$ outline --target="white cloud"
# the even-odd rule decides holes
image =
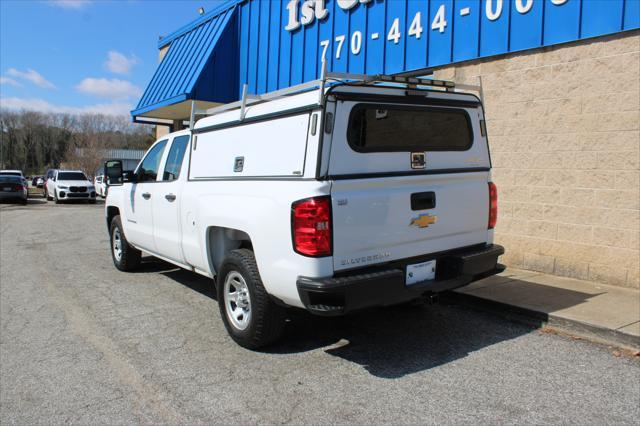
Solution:
[[[24,80],[29,81],[38,86],[47,89],[56,89],[56,86],[52,83],[48,81],[40,74],[36,71],[32,69],[27,69],[27,71],[20,71],[14,68],[11,68],[6,71],[9,76]]]
[[[129,58],[123,54],[119,52],[115,51],[108,51],[108,58],[105,64],[108,70],[114,73],[121,74],[128,74],[133,66],[138,63],[138,58],[133,55]]]
[[[50,0],[49,3],[54,6],[67,9],[77,9],[75,10],[81,9],[90,4],[90,0]]]
[[[116,100],[120,100],[139,97],[142,94],[141,89],[130,82],[125,80],[97,78],[84,78],[76,87],[77,90],[83,93],[95,96]]]
[[[0,85],[9,85],[17,87],[21,86],[21,84],[15,80],[11,78],[0,76]]]
[[[126,103],[117,103],[119,102],[90,105],[82,107],[75,107],[52,104],[44,100],[35,98],[28,99],[12,97],[10,98],[0,98],[0,108],[4,108],[14,110],[28,110],[48,113],[88,114],[86,113],[112,115],[128,115],[133,108],[133,105]]]

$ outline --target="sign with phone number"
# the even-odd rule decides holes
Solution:
[[[444,33],[448,25],[446,3],[438,5],[430,26],[430,30],[436,30],[440,33]],[[484,12],[487,20],[492,21],[498,20],[504,11],[504,0],[484,0],[485,5]],[[422,11],[418,10],[413,16],[407,30],[407,36],[420,39],[424,30]],[[386,36],[386,40],[398,44],[402,36],[399,17],[394,17]],[[350,37],[350,48],[352,54],[357,55],[362,52],[362,32],[356,29]],[[514,5],[517,12],[524,15],[533,9],[534,0],[515,0]],[[295,15],[297,0],[293,0],[289,3],[290,21],[285,29],[289,31],[296,28],[300,24],[296,20]],[[342,34],[335,37],[336,46],[335,51],[336,60],[340,58],[346,36]],[[304,5],[309,8],[315,5],[319,5],[320,16],[326,15],[326,9],[322,9],[324,1],[314,2],[307,1]],[[459,17],[471,16],[471,7],[466,6],[459,9]],[[330,40],[324,40],[319,43],[322,47],[322,58],[325,59]],[[557,6],[565,4],[568,0],[550,0],[552,4]],[[372,40],[380,40],[380,33],[376,32],[370,35]],[[308,14],[307,24],[312,21],[314,14]],[[356,5],[353,1],[348,5]]]
[[[314,79],[319,76],[322,60],[326,60],[330,70],[372,74],[405,72],[488,56],[529,49],[640,28],[640,0],[283,0],[279,1],[251,0],[240,5],[240,62],[241,84],[247,82],[252,93],[261,93]]]

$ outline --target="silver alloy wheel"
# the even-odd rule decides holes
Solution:
[[[243,330],[247,328],[250,322],[251,316],[251,301],[248,287],[245,280],[239,272],[232,271],[227,274],[224,285],[224,300],[225,310],[227,317],[235,328],[239,330]]]
[[[119,228],[115,227],[113,234],[113,251],[115,259],[119,262],[121,260],[122,256],[122,243],[121,234]]]

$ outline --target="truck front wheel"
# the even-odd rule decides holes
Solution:
[[[110,227],[110,235],[111,251],[113,262],[117,269],[124,271],[131,271],[138,267],[141,261],[141,252],[130,245],[127,241],[124,234],[121,221],[119,214],[112,219]]]
[[[218,275],[217,288],[218,302],[222,319],[229,334],[236,343],[248,349],[258,349],[276,341],[283,334],[285,322],[285,310],[273,302],[266,291],[261,280],[253,252],[247,249],[238,249],[230,252],[224,261]]]

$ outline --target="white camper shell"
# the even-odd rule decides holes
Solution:
[[[221,316],[235,342],[254,349],[272,342],[282,333],[285,307],[303,308],[318,315],[338,315],[362,308],[406,302],[421,296],[459,287],[502,270],[496,259],[505,251],[493,243],[497,197],[490,175],[491,166],[481,100],[473,94],[460,92],[451,82],[382,76],[326,75],[323,79],[260,97],[245,97],[235,104],[192,113],[191,128],[165,136],[151,147],[135,171],[122,173],[119,162],[109,162],[104,170],[110,186],[105,207],[114,263],[121,270],[133,270],[140,262],[140,250],[216,280]]]

